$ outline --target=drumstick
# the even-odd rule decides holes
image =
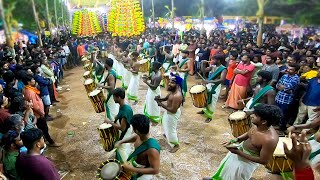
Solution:
[[[288,135],[288,138],[291,138],[291,132],[292,134],[291,130]]]
[[[201,76],[201,75],[198,71],[197,73],[204,82],[205,80],[203,76]]]

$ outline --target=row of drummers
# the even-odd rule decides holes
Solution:
[[[83,74],[84,82],[84,86],[86,90],[88,96],[93,106],[96,113],[100,113],[105,111],[104,103],[106,98],[102,90],[98,88],[97,84],[101,83],[104,81],[103,77],[99,77],[99,75],[103,74],[104,69],[97,64],[91,60],[96,57],[92,56],[90,57],[82,57],[83,68],[85,69],[85,73]],[[132,174],[123,170],[121,166],[121,162],[115,159],[108,159],[100,165],[97,171],[96,177],[101,180],[110,180],[117,179],[128,180],[132,179]],[[102,142],[102,145],[105,151],[110,152],[115,152],[114,146],[119,139],[119,132],[113,126],[109,124],[103,123],[97,129]],[[116,61],[113,55],[109,54],[108,57],[114,60],[113,67],[117,73],[117,79],[122,79],[122,81],[127,81],[128,85],[131,77],[131,73],[127,70],[123,64]],[[139,61],[140,65],[139,72],[142,73],[148,73],[150,66],[150,60],[145,59]]]
[[[292,160],[288,159],[285,154],[283,147],[284,142],[287,144],[289,149],[292,147],[292,143],[291,138],[284,137],[280,137],[276,148],[274,152],[273,157],[268,163],[266,167],[270,172],[276,174],[286,172],[291,172],[293,169],[293,164]],[[250,117],[251,111],[236,111],[229,115],[228,120],[231,127],[232,134],[234,137],[238,137],[245,133],[249,131],[252,125]],[[207,87],[203,85],[195,85],[190,88],[189,92],[194,106],[200,108],[204,108],[207,106],[208,98]]]

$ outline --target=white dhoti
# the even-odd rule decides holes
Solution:
[[[252,176],[253,172],[258,168],[259,164],[246,159],[239,156],[230,152],[228,152],[226,156],[221,162],[218,169],[211,179],[216,180],[249,180]],[[242,150],[244,153],[249,154],[253,156],[257,156],[257,155],[243,149]]]
[[[161,96],[161,91],[159,85],[158,88],[155,90],[153,90],[149,87],[147,92],[145,104],[144,109],[144,114],[152,121],[158,123],[160,122],[160,108],[157,103],[154,99],[157,96]]]
[[[138,74],[132,74],[128,88],[127,95],[128,93],[128,99],[130,100],[137,101],[138,99],[139,86],[140,82],[140,75]]]
[[[162,123],[164,132],[166,136],[167,140],[172,146],[180,144],[179,143],[177,133],[177,123],[180,118],[181,114],[181,112],[180,107],[175,114],[171,113],[167,111],[165,111],[165,112],[162,119]]]
[[[150,180],[154,177],[153,176],[152,174],[147,174],[137,177],[137,180]],[[145,166],[143,165],[138,164],[136,161],[131,161],[132,165],[137,168],[145,168]]]
[[[313,166],[320,162],[320,143],[313,139],[311,140],[309,140],[309,141],[311,148],[310,160],[310,164]]]
[[[125,70],[125,74],[124,78],[122,82],[122,87],[125,89],[127,89],[129,85],[131,79],[132,73],[126,69]]]
[[[126,69],[125,69],[123,64],[122,63],[118,63],[118,72],[117,72],[121,78],[123,81],[123,79],[125,75]]]
[[[112,95],[111,96],[109,99],[105,104],[106,114],[106,118],[110,119],[110,120],[114,121],[116,116],[119,111],[119,104],[115,103],[115,102]],[[106,97],[108,97],[107,95]]]
[[[212,94],[211,97],[212,98],[211,103],[206,106],[207,107],[203,109],[204,115],[208,118],[212,119],[212,117],[216,109],[216,105],[219,98],[220,93],[221,89],[221,84],[219,84],[214,91],[216,92]],[[208,92],[210,92],[211,91],[214,84],[211,83],[206,85]]]
[[[117,159],[123,162],[127,161],[128,158],[132,151],[132,148],[130,143],[124,143],[122,144],[118,147],[116,151],[116,155]],[[131,125],[130,127],[127,131],[123,138],[124,139],[125,139],[131,136],[132,134],[132,130],[133,132]]]

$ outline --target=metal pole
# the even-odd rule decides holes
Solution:
[[[142,16],[144,20],[144,0],[141,0]]]

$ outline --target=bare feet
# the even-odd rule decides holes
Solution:
[[[207,123],[209,123],[213,120],[211,118],[207,118],[205,121]]]
[[[176,145],[168,152],[173,153],[174,153],[178,151],[180,147],[179,145]]]
[[[198,112],[196,113],[198,114],[204,114],[204,111],[202,110]]]

